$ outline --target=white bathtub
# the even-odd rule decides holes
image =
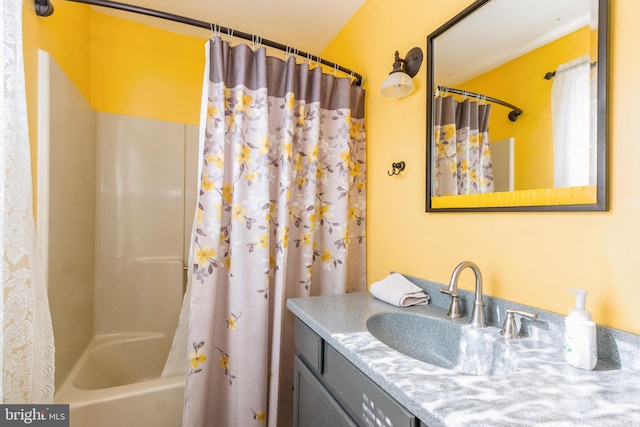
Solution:
[[[118,334],[98,337],[93,340],[56,393],[54,399],[55,403],[70,404],[70,427],[180,427],[182,418],[184,389],[184,375],[162,378],[160,377],[171,342],[169,337],[159,334]]]

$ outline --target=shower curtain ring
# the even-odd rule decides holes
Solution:
[[[261,38],[259,36],[252,34],[251,39],[251,48],[254,53],[258,50],[261,42]]]
[[[215,38],[220,36],[220,30],[221,30],[219,25],[211,23],[210,25],[212,37],[212,39],[216,39]]]

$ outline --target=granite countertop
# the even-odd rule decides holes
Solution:
[[[446,308],[431,303],[426,306],[399,308],[378,300],[367,292],[342,295],[289,299],[286,307],[396,400],[430,427],[449,426],[555,426],[640,426],[640,372],[634,355],[632,366],[600,361],[594,371],[579,370],[566,363],[556,336],[546,340],[532,336],[510,341],[508,346],[519,355],[518,369],[505,376],[483,376],[462,374],[422,362],[395,351],[373,337],[366,327],[366,320],[374,314],[397,311],[418,313],[441,317],[446,315]],[[628,360],[627,350],[637,354],[636,341],[630,347],[622,340],[615,350],[617,361]],[[557,335],[557,325],[547,326],[549,335]],[[429,292],[433,300],[441,301],[433,292]],[[613,333],[614,338],[621,334]]]

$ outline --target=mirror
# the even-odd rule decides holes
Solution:
[[[434,89],[427,96],[427,212],[474,211],[602,211],[608,210],[606,173],[607,157],[607,29],[609,0],[477,0],[430,35],[427,40],[427,86]],[[471,112],[480,111],[480,118],[466,123],[456,122],[467,116],[467,106]]]

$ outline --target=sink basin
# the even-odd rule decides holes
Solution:
[[[494,327],[474,328],[465,323],[447,318],[431,317],[414,313],[393,312],[373,315],[367,321],[367,328],[374,337],[391,348],[410,357],[439,367],[466,374],[496,376],[510,374],[517,367],[517,356],[499,333],[499,329]]]

